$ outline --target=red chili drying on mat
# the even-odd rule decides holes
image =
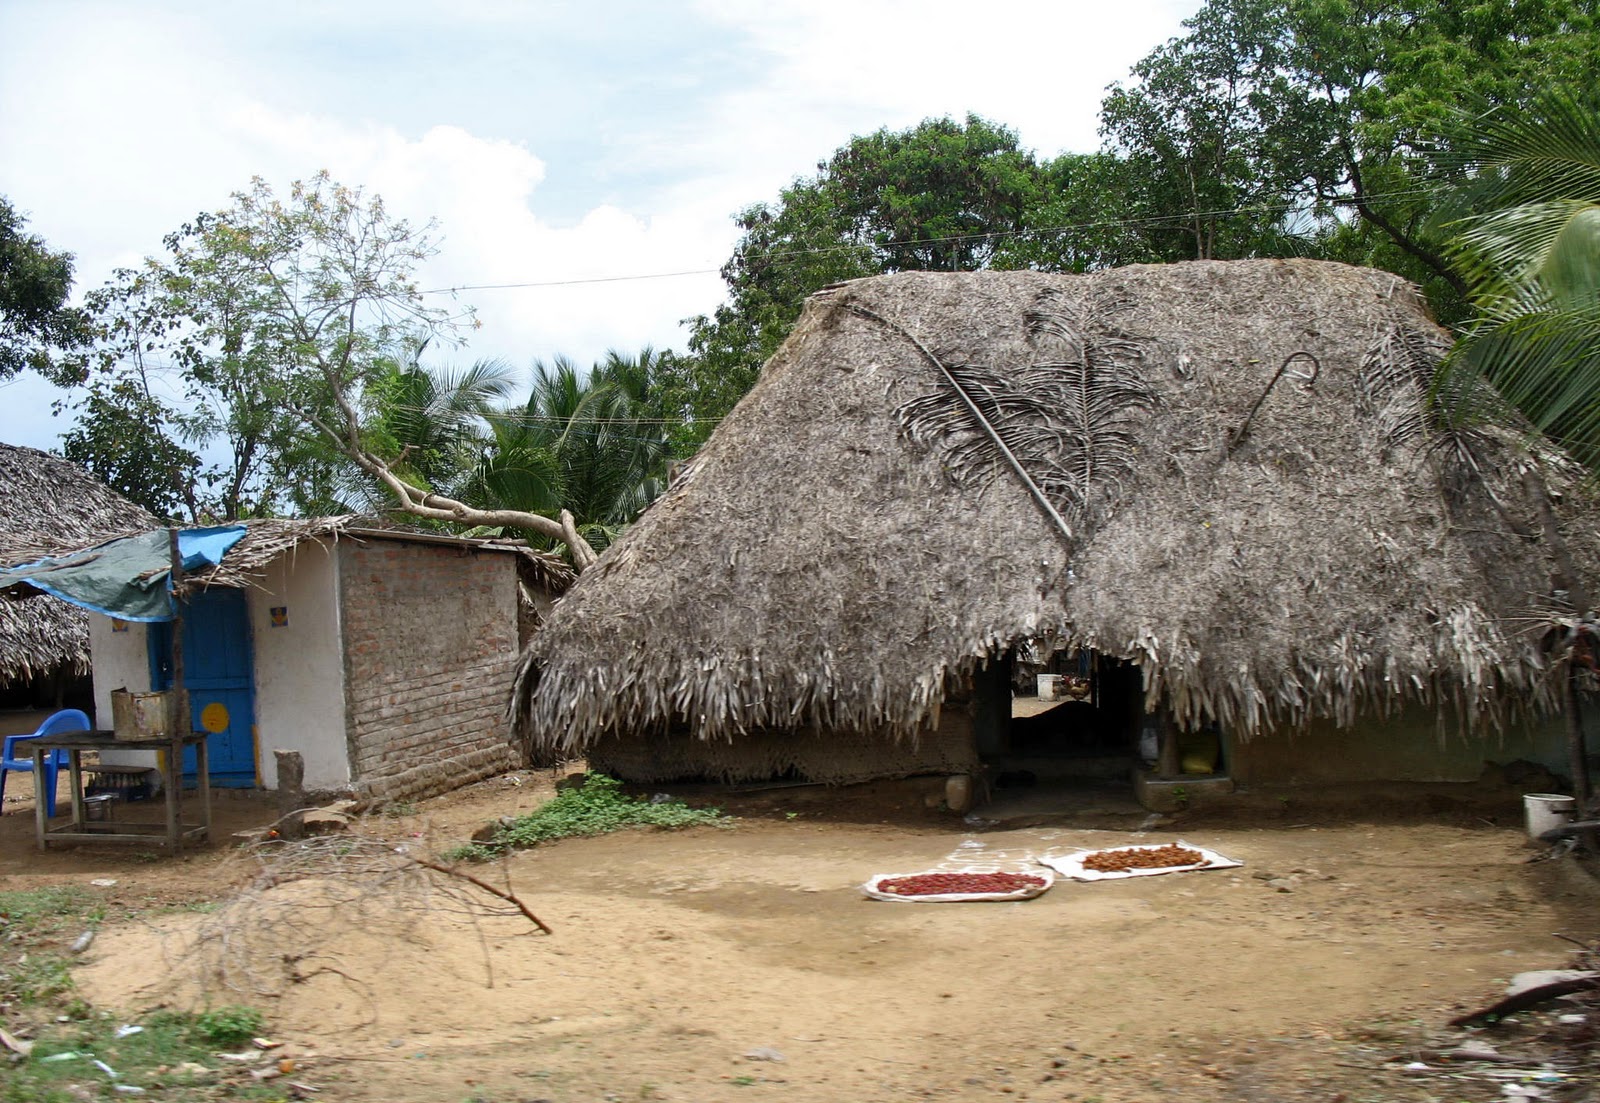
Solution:
[[[1042,887],[1048,883],[1043,877],[1025,874],[1002,873],[932,873],[885,879],[877,883],[878,891],[905,896],[986,893],[1010,893],[1024,888]]]
[[[1159,868],[1205,864],[1206,858],[1200,852],[1173,844],[1158,847],[1099,851],[1085,856],[1080,863],[1085,869],[1100,872],[1124,872],[1135,869]]]

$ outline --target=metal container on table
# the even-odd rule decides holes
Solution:
[[[173,730],[177,705],[177,695],[171,691],[136,693],[115,689],[111,694],[114,736],[120,740],[140,740],[168,738]]]

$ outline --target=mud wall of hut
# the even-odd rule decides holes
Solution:
[[[693,780],[741,783],[786,779],[836,784],[929,774],[970,772],[978,767],[973,738],[973,711],[965,704],[943,710],[937,727],[923,733],[915,742],[868,735],[820,734],[814,731],[762,731],[749,733],[732,742],[696,740],[685,732],[604,736],[591,748],[587,759],[592,769],[638,784]]]
[[[517,766],[521,758],[509,741],[504,713],[518,648],[517,578],[513,555],[447,546],[374,539],[341,541],[339,570],[348,739],[354,786],[365,795],[382,800],[435,794]]]
[[[1304,732],[1274,731],[1245,742],[1234,741],[1229,754],[1231,775],[1240,784],[1308,786],[1377,781],[1432,782],[1473,782],[1492,775],[1507,763],[1535,763],[1563,776],[1568,772],[1564,731],[1559,719],[1533,723],[1509,723],[1499,732],[1490,727],[1470,732],[1448,711],[1442,719],[1431,709],[1415,707],[1389,718],[1368,718],[1349,728],[1338,728],[1329,723],[1313,723]],[[1594,746],[1596,724],[1591,719],[1589,741]]]

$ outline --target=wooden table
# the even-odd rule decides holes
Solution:
[[[54,828],[48,827],[47,803],[41,790],[35,799],[37,844],[42,851],[54,843],[130,843],[159,846],[176,855],[185,843],[205,841],[209,836],[211,816],[207,731],[180,733],[168,738],[130,740],[117,738],[112,731],[93,730],[55,733],[29,741],[36,783],[43,785],[45,755],[60,748],[68,751],[71,786],[71,810],[68,822]],[[140,823],[114,820],[88,821],[82,781],[82,754],[86,751],[114,750],[153,750],[165,752],[161,768],[165,810],[165,823]],[[200,818],[199,824],[182,823],[182,752],[188,746],[195,746]]]

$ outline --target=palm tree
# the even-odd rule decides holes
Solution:
[[[1453,143],[1453,163],[1467,178],[1445,205],[1443,220],[1458,231],[1453,255],[1470,282],[1472,303],[1479,313],[1452,355],[1445,379],[1483,378],[1538,430],[1558,442],[1592,470],[1600,471],[1600,112],[1558,92],[1531,111],[1499,112],[1478,120]]]
[[[1445,204],[1444,220],[1459,231],[1452,255],[1469,280],[1470,300],[1480,314],[1445,361],[1436,388],[1446,420],[1486,418],[1531,428],[1560,444],[1591,471],[1600,475],[1600,112],[1559,91],[1527,111],[1494,113],[1478,121],[1455,140],[1451,159],[1466,179]],[[1552,593],[1566,595],[1566,606],[1548,620],[1560,640],[1559,657],[1565,660],[1565,711],[1574,790],[1581,811],[1588,808],[1590,788],[1581,710],[1581,667],[1593,669],[1600,646],[1600,620],[1572,565],[1545,489],[1533,486],[1544,539],[1554,560]],[[1525,478],[1543,482],[1531,469]]]
[[[469,485],[485,440],[487,416],[510,394],[515,372],[503,360],[479,360],[465,368],[433,368],[421,364],[419,348],[386,359],[379,375],[361,396],[368,412],[362,441],[368,450],[387,458],[392,472],[421,489],[452,495]],[[311,503],[316,512],[382,513],[394,505],[390,491],[353,462],[333,458],[318,501]]]
[[[488,415],[491,438],[484,450],[469,494],[486,508],[550,512],[565,508],[574,515],[579,533],[597,550],[609,544],[661,491],[670,453],[664,421],[647,416],[654,351],[648,348],[632,359],[613,352],[586,374],[565,357],[535,362],[533,388],[527,402]]]

